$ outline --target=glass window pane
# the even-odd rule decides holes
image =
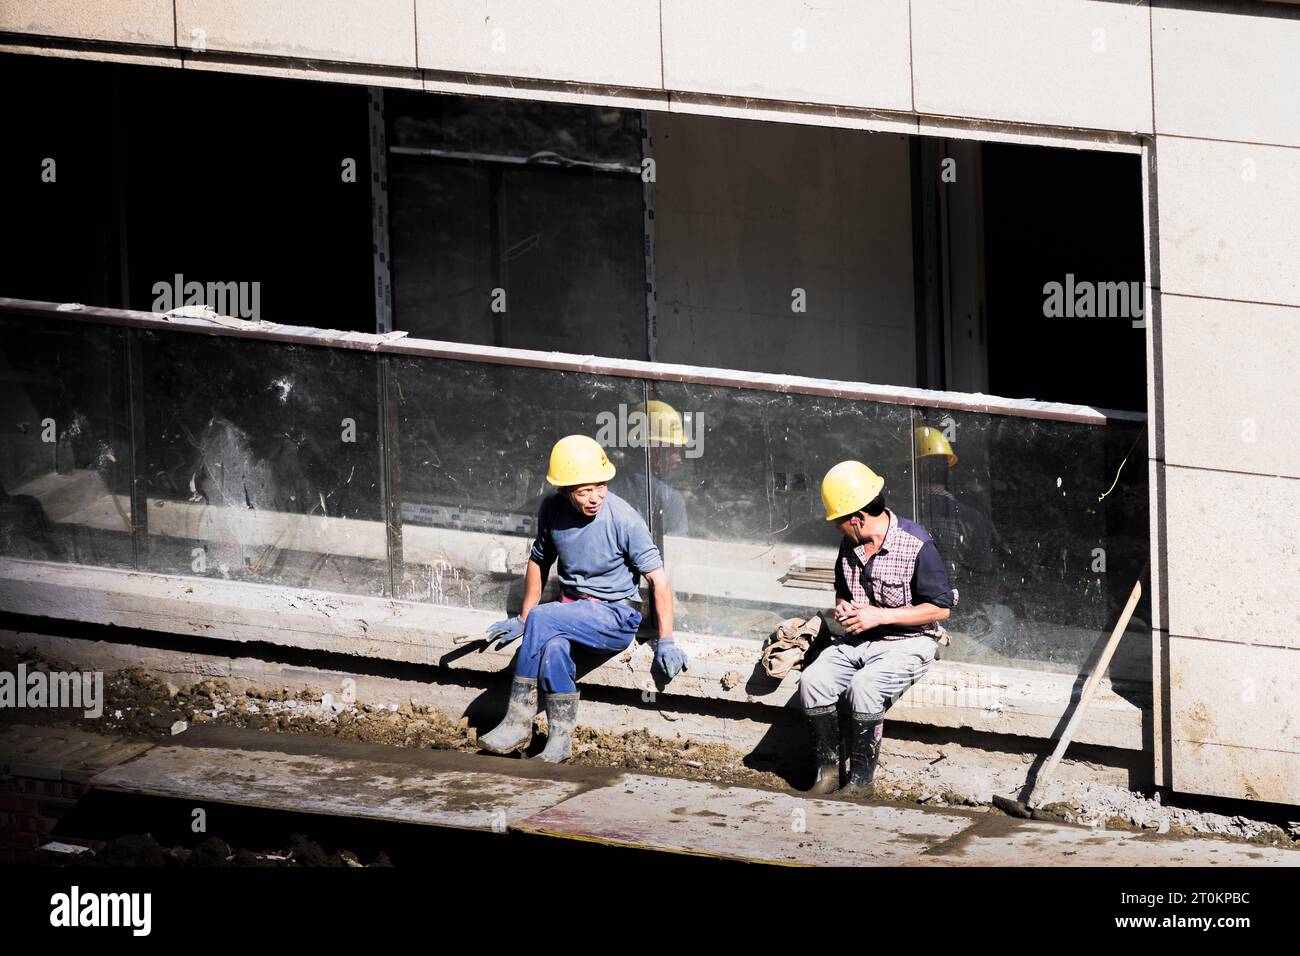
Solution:
[[[646,292],[641,180],[634,176],[596,175],[515,167],[500,169],[395,154],[390,179],[393,196],[395,325],[413,336],[466,343],[595,354],[619,358],[646,358]]]
[[[142,332],[143,375],[146,415],[144,448],[149,528],[148,570],[373,595],[383,595],[389,582],[387,544],[380,486],[378,358],[368,353],[194,334]]]
[[[461,342],[634,358],[647,358],[647,322],[644,188],[641,178],[640,112],[495,100],[396,94],[386,105],[390,124],[390,193],[395,325],[415,336]]]
[[[504,346],[638,359],[647,358],[644,226],[641,214],[643,185],[637,177],[560,174],[527,170],[509,170],[504,173],[502,284],[509,297],[504,319]]]
[[[586,375],[572,372],[411,357],[394,360],[393,387],[396,397],[403,528],[403,596],[412,600],[516,613],[522,600],[522,577],[536,530],[536,520],[541,501],[555,489],[545,480],[552,444],[567,434],[585,434],[597,439],[603,423],[643,397],[643,384],[635,379]],[[645,513],[645,489],[619,475],[609,488]],[[619,471],[627,470],[627,456],[614,446],[609,453]],[[555,573],[547,584],[554,589]]]
[[[0,433],[0,554],[18,558],[128,568],[134,564],[131,528],[129,433],[124,375],[124,331],[116,328],[30,318],[0,318],[0,404],[6,411]]]
[[[676,627],[683,631],[762,639],[785,617],[807,616],[834,603],[833,569],[841,535],[825,518],[820,496],[821,478],[834,464],[847,459],[863,460],[885,478],[886,504],[911,518],[910,411],[906,406],[756,390],[651,382],[651,399],[666,403],[681,419],[686,445],[651,448],[656,526],[662,530],[666,563],[677,601]]]
[[[463,164],[432,162],[423,158],[393,155],[390,166],[394,304],[397,326],[412,336],[482,345],[498,344],[500,319],[491,310],[490,290],[495,286],[493,232],[490,216],[494,179],[486,167]]]
[[[1102,426],[1008,416],[917,409],[917,427],[933,429],[928,440],[922,431],[917,440],[918,521],[932,533],[961,597],[948,623],[953,642],[945,658],[1076,673],[1114,626],[1149,552],[1146,442],[1143,424],[1118,421]],[[1150,679],[1149,603],[1144,597],[1110,668],[1111,675]]]
[[[386,95],[390,148],[419,149],[513,159],[598,164],[635,165],[640,162],[640,111],[502,99],[388,91]]]

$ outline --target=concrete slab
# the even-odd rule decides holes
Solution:
[[[1300,273],[1293,266],[1300,258],[1300,233],[1295,228],[1295,211],[1300,208],[1300,149],[1158,136],[1156,146],[1160,268],[1162,303],[1171,294],[1238,300],[1263,304],[1300,306]],[[1255,373],[1268,379],[1287,374],[1283,356],[1261,355]]]
[[[121,792],[256,806],[266,808],[502,832],[516,822],[614,777],[612,773],[565,768],[539,769],[527,761],[449,752],[399,749],[317,737],[281,735],[227,727],[199,727],[135,759],[92,777],[91,786]]]
[[[518,645],[491,651],[482,643],[454,645],[455,635],[482,634],[502,611],[452,607],[307,589],[0,558],[0,611],[237,642],[264,642],[445,668],[451,681],[455,671],[508,672]],[[890,714],[893,721],[1047,739],[1058,729],[1078,682],[1076,675],[942,660],[902,697]],[[687,707],[700,700],[761,705],[737,714],[766,723],[768,708],[785,708],[798,694],[798,671],[777,683],[762,673],[754,640],[677,632],[677,641],[691,657],[691,669],[664,685],[652,671],[653,651],[645,642],[580,675],[580,685],[635,691],[626,698],[647,712],[658,713],[660,699]],[[1075,735],[1077,743],[1143,751],[1144,710],[1130,692],[1114,693],[1104,684]],[[753,745],[767,731],[756,727],[757,734],[734,745]],[[747,677],[736,684],[725,680],[732,671]]]
[[[1124,831],[1109,831],[1073,825],[1023,820],[1000,816],[989,816],[945,843],[928,849],[902,864],[906,866],[1156,866],[1300,866],[1300,851],[1205,837],[1181,837]]]
[[[926,849],[952,839],[971,824],[976,816],[800,797],[768,791],[641,775],[628,775],[613,785],[582,794],[520,822],[514,828],[523,832],[690,854],[787,865],[901,865]]]
[[[1300,10],[1276,4],[1263,8],[1229,8],[1203,2],[1189,4],[1182,0],[1160,0],[1152,5],[1152,51],[1156,128],[1159,133],[1300,147],[1300,111],[1296,107],[1294,92],[1300,85]]]
[[[414,6],[411,0],[371,0],[363,5],[343,0],[283,0],[275,4],[260,3],[255,0],[175,0],[175,33],[177,46],[199,52],[218,51],[412,68],[416,67],[416,48]]]
[[[51,780],[81,780],[141,753],[153,745],[143,741],[134,741],[74,729],[27,724],[11,724],[0,732],[0,772]]]
[[[1291,478],[1207,469],[1169,466],[1165,469],[1166,497],[1168,630],[1177,636],[1300,649],[1300,611],[1294,596],[1300,592],[1300,544],[1295,537],[1293,516],[1300,508],[1300,481]],[[1243,694],[1256,675],[1239,660],[1232,664],[1232,676],[1240,678],[1233,695]],[[1217,571],[1204,555],[1222,552],[1232,548],[1233,558],[1231,572]],[[1256,655],[1251,664],[1273,667],[1277,662]],[[1293,688],[1300,677],[1295,664],[1288,663]],[[1220,701],[1206,701],[1217,711]],[[1230,707],[1227,713],[1239,713],[1240,707]],[[1286,713],[1298,714],[1292,703]]]
[[[471,754],[401,749],[305,735],[279,735],[231,727],[204,726],[193,729],[160,746],[132,742],[108,750],[115,755],[135,748],[136,756],[92,776],[92,786],[114,791],[427,825],[534,834],[686,854],[783,865],[968,866],[1298,866],[1300,851],[1208,837],[1179,837],[1014,819],[991,813],[867,804],[602,769],[538,766],[538,762]],[[85,750],[85,737],[111,739],[76,731],[24,725],[0,732],[0,754],[40,752],[49,765]]]
[[[1165,461],[1170,465],[1213,468],[1229,467],[1232,471],[1300,478],[1300,446],[1291,440],[1294,422],[1300,419],[1300,393],[1289,370],[1300,367],[1300,311],[1294,308],[1169,295],[1162,298]]]
[[[910,24],[915,110],[921,113],[1132,132],[1151,132],[1151,71],[1149,13],[1144,3],[1094,3],[1087,0],[1004,0],[976,4],[963,0],[912,0]]]
[[[526,0],[415,0],[414,18],[418,39],[418,62],[421,69],[604,84],[620,87],[660,88],[661,82],[659,3],[655,0],[627,0],[615,5],[596,0],[567,0],[561,3]]]
[[[809,4],[792,0],[773,0],[760,4],[734,0],[694,3],[689,0],[668,0],[661,4],[664,87],[671,90],[894,110],[909,110],[912,101],[909,72],[909,10],[904,0],[880,0],[874,3]]]
[[[7,0],[0,8],[0,31],[6,32],[136,44],[174,46],[175,28],[172,0],[117,0],[113,3],[87,3],[76,0]]]

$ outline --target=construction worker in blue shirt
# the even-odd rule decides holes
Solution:
[[[571,649],[574,644],[613,655],[631,645],[641,621],[639,579],[643,575],[651,585],[660,635],[653,664],[670,680],[687,667],[688,658],[673,640],[673,596],[661,557],[643,520],[629,503],[606,489],[616,470],[601,446],[589,436],[569,435],[554,444],[547,481],[558,489],[543,501],[538,514],[538,529],[525,574],[525,591],[520,615],[492,625],[487,635],[501,646],[523,637],[516,660],[507,713],[500,724],[477,740],[480,749],[502,755],[528,747],[541,690],[548,722],[547,744],[539,756],[550,763],[569,759],[579,700]],[[552,563],[558,565],[561,600],[539,604]]]

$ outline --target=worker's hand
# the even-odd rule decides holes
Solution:
[[[847,634],[855,635],[888,623],[886,610],[867,604],[865,605],[851,607],[841,620]]]
[[[499,640],[498,649],[507,645],[522,636],[524,629],[524,624],[520,617],[516,616],[493,624],[487,629],[488,643]]]
[[[654,665],[659,668],[668,680],[672,680],[679,672],[688,669],[688,658],[685,652],[678,647],[671,636],[658,638],[658,644],[654,659]]]
[[[854,608],[853,602],[843,599],[837,601],[834,610],[834,615],[836,619],[842,622],[844,616],[851,612]]]

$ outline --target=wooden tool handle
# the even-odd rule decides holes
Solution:
[[[1125,631],[1142,593],[1141,578],[1135,584],[1127,603],[1102,653],[1084,686],[1078,703],[1051,757],[1037,778],[1033,790],[1026,801],[1026,806],[1035,807],[1034,796],[1058,765],[1072,738],[1073,734],[1081,720],[1088,704],[1109,665],[1117,646]]]

